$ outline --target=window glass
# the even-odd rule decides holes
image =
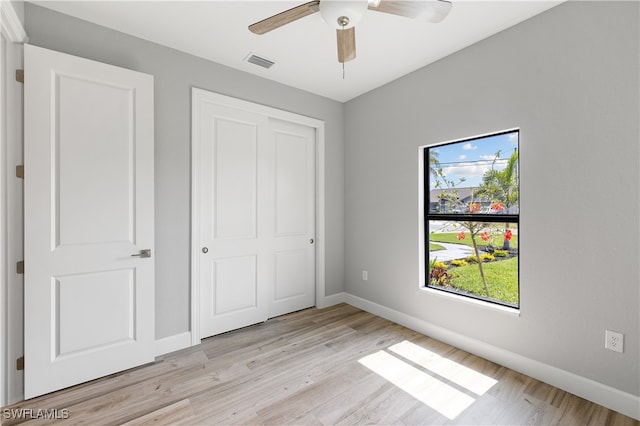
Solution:
[[[462,295],[514,307],[519,307],[519,149],[519,130],[496,134],[425,148],[425,215],[428,250],[425,284],[429,287]]]

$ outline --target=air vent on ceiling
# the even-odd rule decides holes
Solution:
[[[248,62],[262,67],[268,69],[276,63],[272,61],[256,55],[252,53],[251,53],[244,59]]]

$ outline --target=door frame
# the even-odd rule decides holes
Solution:
[[[23,399],[23,372],[16,369],[16,358],[23,355],[23,307],[22,302],[23,276],[16,273],[15,261],[22,260],[23,237],[22,232],[22,179],[16,178],[15,166],[22,163],[23,142],[22,137],[22,84],[15,81],[15,70],[23,67],[22,44],[27,42],[27,35],[11,2],[4,1],[0,3],[0,27],[3,45],[0,54],[0,81],[1,87],[0,117],[0,300],[0,378],[0,407]]]
[[[197,141],[197,121],[200,111],[200,104],[204,100],[221,106],[245,110],[277,119],[307,126],[315,129],[316,143],[315,185],[316,201],[316,225],[315,235],[316,263],[315,267],[316,307],[325,307],[325,252],[326,248],[325,239],[325,122],[321,120],[263,105],[235,98],[210,91],[192,87],[192,124],[191,143],[192,165],[191,188],[191,278],[190,282],[191,304],[191,346],[200,344],[200,293],[199,280],[200,268],[199,243],[200,227],[199,218],[200,204],[199,195],[200,189],[198,179],[200,171],[199,167],[200,147]]]

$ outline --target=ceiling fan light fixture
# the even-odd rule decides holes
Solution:
[[[331,27],[337,29],[348,29],[355,26],[360,20],[367,9],[368,4],[367,0],[356,0],[352,1],[334,0],[322,0],[319,5],[321,17]],[[344,27],[338,22],[344,17],[348,18],[348,24]]]
[[[430,7],[424,9],[417,19],[433,23],[439,23],[445,19],[449,13],[452,7],[452,3],[448,1],[444,0],[431,0],[430,3]]]

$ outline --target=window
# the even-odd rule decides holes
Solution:
[[[504,132],[452,142],[424,148],[424,170],[425,250],[426,256],[425,285],[430,288],[517,308],[519,303],[519,130],[509,130]]]

